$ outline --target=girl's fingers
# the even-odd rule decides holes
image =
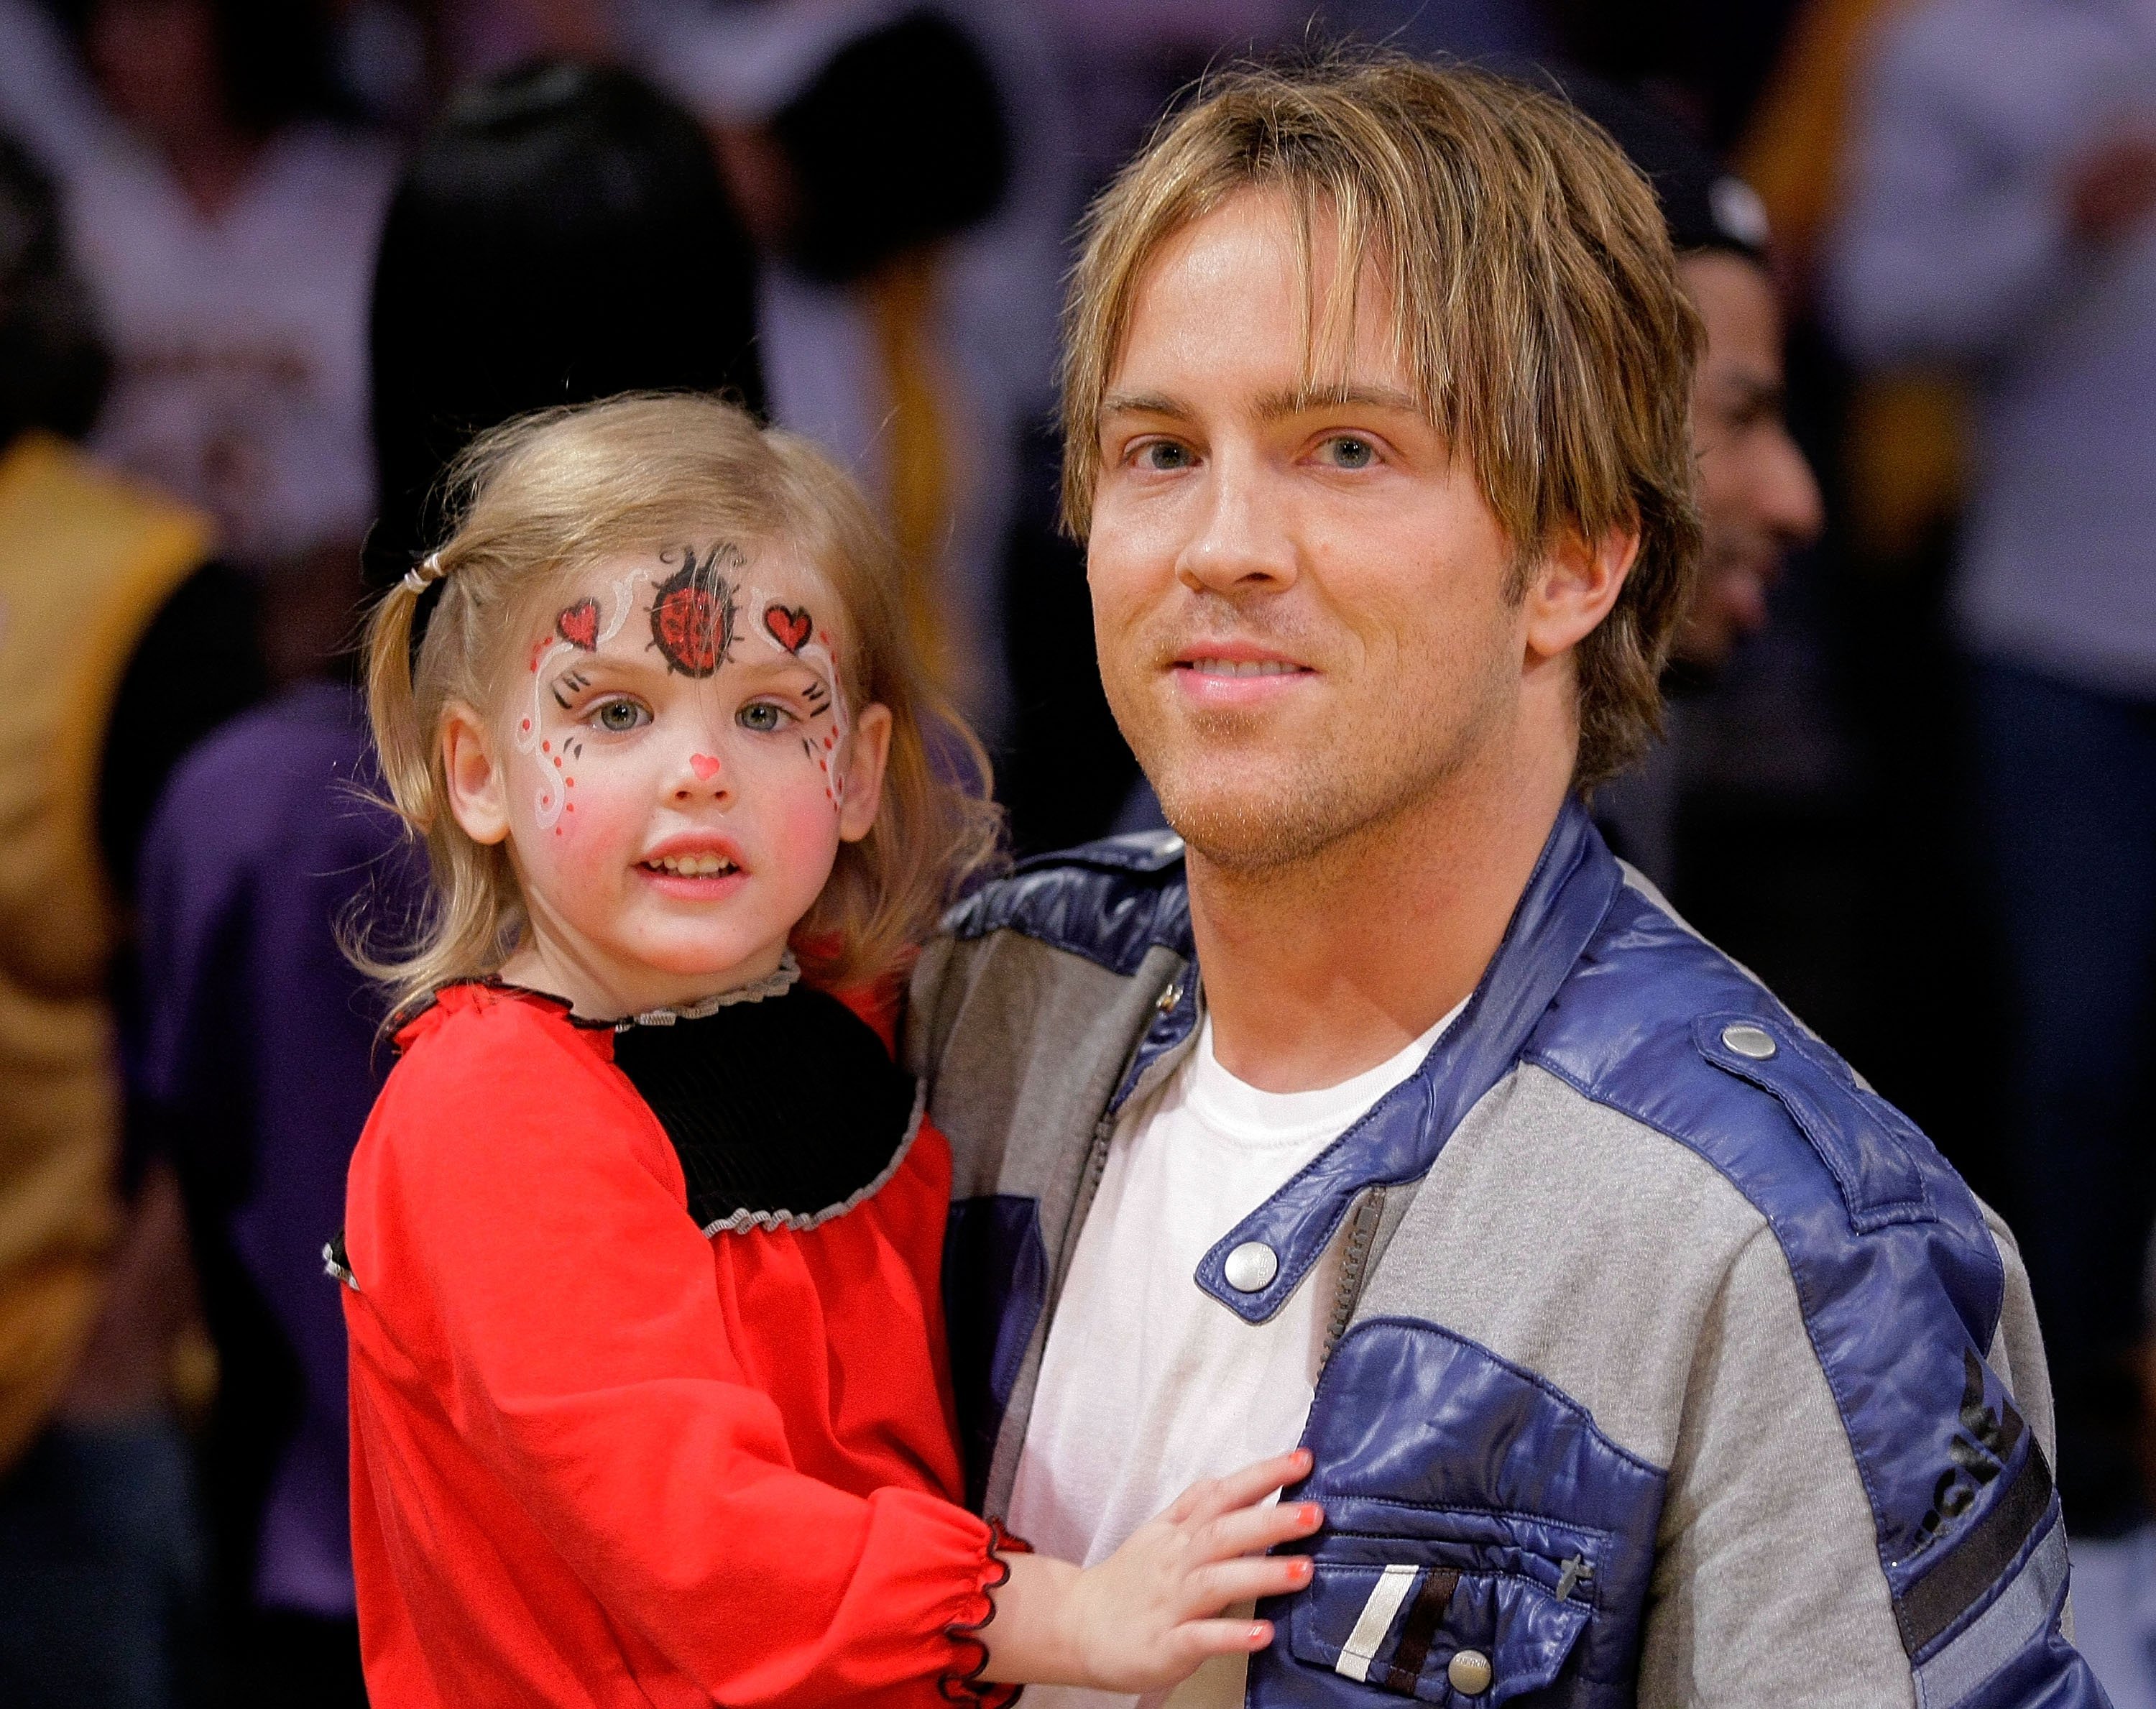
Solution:
[[[1206,1526],[1197,1541],[1205,1558],[1215,1559],[1260,1553],[1278,1544],[1310,1536],[1322,1526],[1323,1509],[1317,1502],[1295,1501],[1238,1509],[1215,1518]]]
[[[1307,1475],[1312,1462],[1307,1450],[1299,1448],[1289,1453],[1260,1460],[1224,1476],[1192,1486],[1170,1510],[1170,1517],[1186,1521],[1204,1521],[1238,1508],[1248,1507],[1286,1485]]]
[[[1268,1620],[1212,1619],[1186,1622],[1176,1629],[1176,1643],[1194,1662],[1213,1655],[1252,1653],[1269,1646],[1274,1636],[1273,1623]]]
[[[1192,1601],[1204,1612],[1216,1613],[1240,1603],[1255,1601],[1261,1598],[1291,1594],[1308,1587],[1314,1572],[1313,1563],[1306,1556],[1247,1558],[1218,1563],[1194,1577]]]

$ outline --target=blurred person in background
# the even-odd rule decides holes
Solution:
[[[137,1018],[122,949],[151,803],[181,752],[259,690],[252,609],[244,582],[208,560],[213,533],[207,516],[95,464],[74,444],[96,414],[108,368],[88,293],[69,266],[57,195],[23,150],[0,140],[0,656],[14,683],[0,768],[0,1699],[14,1709],[157,1709],[181,1701],[199,1629],[202,1563],[187,1450],[169,1404],[172,1354],[191,1308],[186,1239],[171,1173],[155,1165],[123,1086],[122,1045]]]
[[[2156,1522],[2148,1520],[2117,1538],[2077,1539],[2074,1547],[2073,1583],[2077,1644],[2117,1709],[2156,1709]],[[2141,1335],[2133,1361],[2138,1404],[2135,1429],[2138,1466],[2145,1511],[2156,1514],[2156,1241],[2152,1243],[2145,1256],[2139,1301]]]
[[[191,755],[167,789],[147,848],[142,885],[146,1102],[182,1175],[223,1378],[206,1447],[227,1701],[253,1708],[333,1709],[363,1702],[350,1552],[344,1332],[336,1287],[322,1275],[321,1247],[341,1222],[346,1163],[390,1059],[377,1036],[382,1002],[340,952],[337,931],[362,906],[371,921],[417,923],[424,873],[379,791],[348,656],[321,659],[316,677],[223,730]],[[396,193],[382,242],[372,307],[373,451],[384,509],[367,547],[377,582],[401,576],[439,526],[440,474],[475,433],[525,411],[644,387],[721,390],[761,408],[750,246],[695,121],[631,74],[556,61],[501,74],[459,95],[421,146]]]
[[[1767,218],[1756,195],[1674,119],[1594,79],[1565,74],[1560,80],[1573,102],[1609,131],[1656,191],[1678,255],[1679,280],[1702,321],[1706,344],[1692,382],[1691,417],[1702,538],[1702,566],[1691,609],[1678,630],[1665,682],[1664,737],[1634,769],[1595,792],[1595,820],[1613,849],[1666,891],[1674,882],[1686,698],[1719,678],[1742,640],[1766,627],[1768,596],[1790,552],[1817,538],[1823,523],[1820,487],[1784,420],[1784,327],[1775,283],[1768,269]]]
[[[230,560],[275,580],[267,607],[271,651],[286,673],[303,673],[316,651],[374,506],[366,437],[365,310],[369,269],[396,164],[383,142],[336,122],[330,37],[322,0],[0,0],[0,119],[19,131],[62,185],[72,239],[114,352],[114,382],[92,438],[98,450],[212,514]]]
[[[2017,1003],[2010,1155],[2018,1193],[2014,1203],[2054,1361],[2060,1410],[2061,1485],[2078,1533],[2100,1535],[2132,1522],[2140,1506],[2130,1449],[2136,1275],[2149,1219],[2147,1080],[2156,920],[2156,428],[2147,407],[2156,357],[2156,7],[2121,0],[2068,7],[2031,0],[1931,0],[1882,28],[1846,164],[1850,192],[1829,271],[1830,310],[1851,354],[1865,363],[1953,362],[1970,377],[1975,395],[1974,468],[1953,600],[1959,636],[1972,660],[1981,801]]]
[[[1077,205],[1058,89],[1041,24],[1029,8],[984,8],[891,0],[755,0],[689,9],[661,3],[632,8],[622,28],[626,53],[714,127],[729,178],[763,256],[758,285],[762,358],[774,420],[815,438],[860,480],[880,506],[907,564],[909,621],[937,675],[992,748],[1009,750],[1015,729],[1004,598],[1009,539],[1026,495],[1026,439],[1049,413],[1064,237]]]
[[[1318,13],[1327,33],[1383,44],[1424,58],[1446,55],[1468,61],[1549,59],[1558,52],[1561,38],[1557,20],[1539,0],[1327,0]]]

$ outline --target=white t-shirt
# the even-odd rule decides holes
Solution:
[[[1312,1399],[1337,1283],[1342,1234],[1271,1321],[1252,1326],[1204,1292],[1193,1278],[1204,1254],[1418,1067],[1458,1009],[1389,1060],[1331,1089],[1268,1094],[1235,1079],[1217,1061],[1209,1019],[1190,1054],[1156,1093],[1124,1112],[1077,1246],[1046,1347],[1009,1514],[1011,1528],[1042,1553],[1090,1565],[1105,1557],[1194,1482],[1291,1448],[1299,1440]],[[1216,1660],[1173,1692],[1145,1697],[1038,1686],[1026,1691],[1032,1709],[1105,1709],[1172,1704],[1173,1709],[1233,1709],[1243,1701],[1246,1661],[1241,1656]]]
[[[0,129],[19,137],[64,188],[72,257],[93,295],[115,372],[91,443],[101,454],[213,514],[219,526],[218,551],[247,567],[266,567],[323,547],[357,547],[375,514],[374,473],[369,438],[368,313],[377,246],[398,168],[397,152],[382,139],[318,124],[293,124],[270,138],[229,205],[211,218],[190,202],[162,155],[128,130],[98,96],[63,36],[31,0],[0,0]]]
[[[72,241],[100,308],[116,359],[113,385],[93,437],[97,450],[215,515],[223,553],[249,567],[269,566],[324,547],[357,546],[374,516],[374,475],[368,437],[367,316],[375,253],[395,178],[396,157],[379,141],[301,124],[273,136],[233,203],[213,220],[185,198],[160,158],[116,130],[66,177]]]

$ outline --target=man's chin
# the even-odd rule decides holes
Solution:
[[[1348,829],[1332,804],[1292,781],[1235,772],[1232,760],[1163,772],[1152,778],[1165,819],[1190,849],[1214,865],[1231,871],[1256,871],[1293,864],[1316,855]]]

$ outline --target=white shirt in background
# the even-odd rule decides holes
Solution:
[[[1252,1326],[1200,1290],[1194,1278],[1201,1259],[1219,1240],[1416,1070],[1458,1009],[1389,1060],[1330,1089],[1287,1094],[1265,1093],[1235,1078],[1217,1061],[1209,1018],[1188,1056],[1153,1095],[1123,1112],[1075,1251],[1046,1347],[1009,1516],[1011,1528],[1042,1553],[1090,1565],[1103,1558],[1199,1479],[1221,1475],[1296,1445],[1312,1400],[1333,1301],[1344,1232],[1271,1321]],[[1211,1662],[1177,1691],[1144,1697],[1049,1686],[1028,1688],[1032,1709],[1229,1708],[1242,1704],[1247,1661],[1239,1655]]]
[[[114,362],[111,387],[92,439],[99,453],[213,513],[219,525],[218,551],[247,567],[268,567],[322,547],[356,547],[374,516],[374,477],[370,443],[367,325],[376,249],[399,163],[397,151],[381,138],[326,125],[295,123],[270,139],[229,205],[209,216],[190,201],[162,155],[129,131],[100,99],[64,34],[33,0],[0,0],[0,127],[24,144],[63,190],[74,261],[93,295]]]

